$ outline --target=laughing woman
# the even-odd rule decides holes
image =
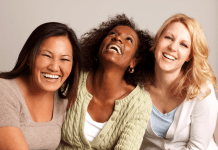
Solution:
[[[208,61],[208,46],[202,29],[199,23],[194,19],[182,14],[176,14],[168,19],[162,26],[156,35],[154,40],[154,44],[151,50],[153,51],[155,59],[154,65],[153,78],[150,85],[145,87],[145,90],[148,91],[152,99],[153,107],[150,120],[147,127],[142,145],[141,150],[203,150],[216,150],[218,149],[213,140],[213,135],[216,123],[218,111],[217,100],[215,95],[216,83],[216,79]]]
[[[150,48],[152,39],[147,33],[137,29],[132,21],[128,19],[125,15],[119,15],[106,22],[103,22],[98,29],[94,29],[84,35],[81,40],[82,49],[85,59],[85,71],[80,77],[77,99],[72,107],[68,111],[62,130],[62,139],[60,144],[58,150],[77,149],[83,150],[88,149],[102,150],[105,149],[126,149],[135,150],[139,149],[152,108],[151,100],[147,92],[146,92],[138,86],[148,80],[146,77],[150,70],[143,70],[144,65],[148,65],[150,58],[147,58],[147,62],[142,61],[143,52],[149,53],[148,49]]]
[[[80,47],[75,34],[74,31],[65,25],[60,23],[51,22],[43,24],[36,28],[29,37],[21,51],[16,64],[13,70],[9,72],[4,72],[0,73],[0,134],[0,149],[14,150],[43,149],[56,149],[59,143],[61,136],[61,127],[66,114],[67,98],[72,95],[73,88],[75,84],[75,74],[80,71],[76,69],[81,65],[81,54]]]

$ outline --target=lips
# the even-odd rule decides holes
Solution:
[[[110,45],[106,48],[109,50],[114,51],[120,54],[122,54],[121,50],[121,46],[119,45],[112,44],[114,45]]]
[[[43,73],[41,74],[46,78],[55,79],[57,79],[61,76],[49,74]]]
[[[163,56],[168,59],[175,61],[177,59],[173,56],[168,54],[163,53]]]

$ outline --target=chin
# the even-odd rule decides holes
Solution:
[[[50,85],[46,85],[42,87],[42,90],[45,92],[54,92],[58,90],[61,86],[56,86],[52,85],[54,86]]]

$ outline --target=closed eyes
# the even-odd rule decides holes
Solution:
[[[169,36],[165,36],[166,40],[167,39],[173,40],[173,38]]]
[[[61,61],[72,61],[70,59],[66,58],[60,58]],[[47,54],[40,54],[43,56],[50,58],[51,58],[53,57]]]
[[[169,39],[173,41],[174,39],[173,38],[169,36],[166,36],[163,38],[168,39]],[[186,48],[188,48],[188,45],[184,43],[181,43],[182,46]]]
[[[181,43],[181,45],[187,48],[189,47],[184,43]]]
[[[47,54],[42,54],[42,56],[47,56],[45,57],[51,58],[51,56]]]
[[[63,59],[60,60],[64,61],[71,61],[69,59],[63,58]]]

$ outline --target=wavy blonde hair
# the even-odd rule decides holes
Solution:
[[[216,85],[217,81],[212,69],[209,63],[208,59],[209,51],[207,42],[202,28],[198,21],[193,18],[191,18],[183,14],[176,14],[165,21],[155,36],[154,40],[154,44],[150,50],[154,50],[162,33],[163,33],[167,26],[174,22],[179,22],[185,25],[189,31],[190,32],[192,45],[191,46],[191,52],[190,57],[191,59],[183,64],[180,74],[172,85],[171,89],[171,93],[176,97],[184,97],[185,94],[188,98],[186,99],[191,99],[196,98],[200,99],[204,98],[209,95],[211,91],[208,85],[208,82],[212,84],[215,90],[217,91],[217,87]]]

